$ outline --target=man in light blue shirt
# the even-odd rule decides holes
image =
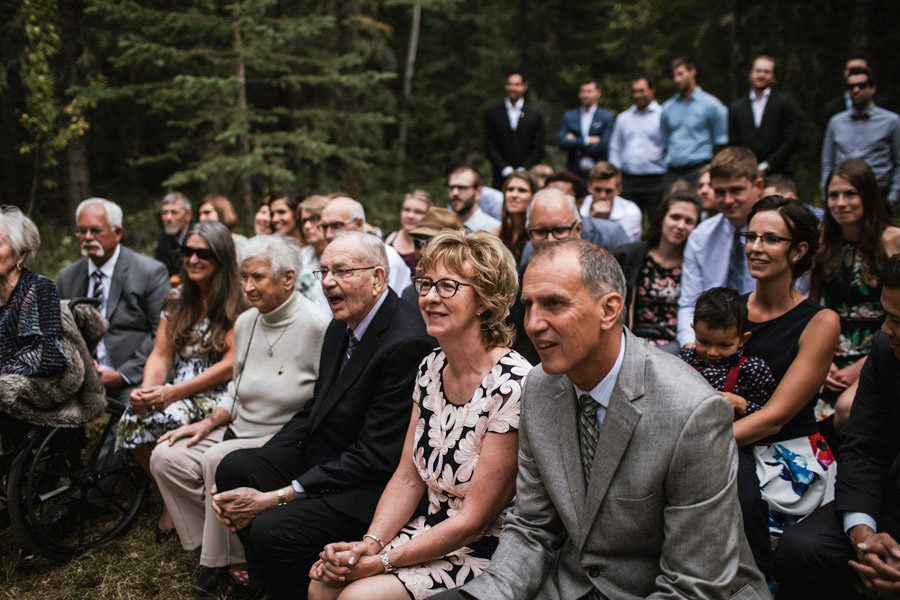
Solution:
[[[679,92],[664,103],[660,123],[668,170],[666,185],[678,179],[685,179],[695,185],[701,167],[713,158],[714,148],[728,143],[727,119],[727,109],[719,99],[701,89],[696,83],[696,71],[693,63],[683,58],[676,58],[672,64],[673,77]]]
[[[741,147],[729,147],[717,154],[710,166],[710,176],[719,214],[702,222],[690,235],[686,244],[682,268],[681,289],[677,321],[677,338],[679,345],[683,346],[694,341],[693,320],[695,302],[700,293],[713,287],[728,286],[743,294],[755,289],[755,282],[749,274],[743,245],[737,236],[740,231],[746,230],[748,214],[761,196],[764,180],[757,176],[758,163],[752,150]]]
[[[632,106],[617,116],[609,147],[609,162],[621,171],[622,195],[639,205],[645,214],[652,215],[664,192],[664,176],[667,170],[660,124],[662,108],[655,99],[655,89],[652,79],[644,74],[633,79],[631,83]]]
[[[900,115],[874,105],[873,98],[876,90],[871,71],[865,67],[851,67],[845,80],[853,107],[830,118],[823,143],[821,162],[821,176],[820,185],[824,188],[827,177],[836,164],[852,158],[862,158],[872,168],[883,197],[892,204],[900,200]]]

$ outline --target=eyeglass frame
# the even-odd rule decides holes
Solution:
[[[89,233],[95,238],[102,234],[107,230],[111,230],[115,231],[116,227],[115,226],[93,227],[84,227],[76,226],[75,231],[76,237],[83,237]]]
[[[351,218],[345,221],[339,221],[324,223],[320,221],[318,225],[324,233],[330,229],[334,229],[341,230],[351,223],[357,220],[356,218]]]
[[[374,269],[379,267],[379,265],[373,265],[373,266],[350,268],[321,268],[313,270],[312,272],[315,278],[319,281],[324,281],[326,277],[330,274],[336,279],[346,280],[350,275],[350,274],[357,271]]]
[[[764,246],[774,246],[782,242],[793,242],[794,238],[786,238],[770,232],[767,232],[760,234],[754,232],[744,231],[737,234],[746,245],[752,245],[759,239]]]
[[[440,298],[447,299],[454,297],[458,292],[460,286],[475,287],[473,284],[464,283],[454,279],[448,278],[442,278],[436,281],[430,278],[421,276],[412,278],[413,287],[419,297],[423,297],[427,296],[433,288]],[[443,282],[449,282],[454,284],[454,290],[448,295],[443,295],[437,285]],[[423,294],[422,289],[424,286],[425,282],[431,282],[431,285]]]
[[[568,226],[560,226],[545,228],[529,228],[527,231],[530,238],[537,240],[546,240],[552,232],[555,240],[566,239],[570,237],[572,230],[580,222],[576,219]],[[558,230],[567,232],[563,237],[558,236],[556,232]],[[541,232],[540,236],[534,234]]]
[[[213,250],[208,248],[202,248],[185,245],[182,245],[179,249],[179,253],[185,260],[195,255],[201,260],[210,261],[216,260],[216,256]]]

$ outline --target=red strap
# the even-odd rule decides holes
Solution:
[[[733,393],[735,387],[740,373],[741,366],[746,362],[747,358],[746,356],[742,355],[739,360],[738,364],[730,367],[726,377],[726,379],[723,391]]]

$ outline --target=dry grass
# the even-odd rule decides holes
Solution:
[[[191,599],[190,586],[199,556],[198,552],[189,553],[182,550],[176,538],[171,539],[161,546],[154,542],[155,523],[162,502],[155,491],[145,504],[133,525],[125,535],[103,546],[89,551],[66,564],[52,562],[40,557],[26,558],[10,527],[0,530],[0,599],[68,600],[89,599]]]

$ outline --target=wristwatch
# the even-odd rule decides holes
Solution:
[[[397,572],[397,569],[390,563],[387,551],[380,553],[380,559],[382,563],[385,573],[392,574]]]

